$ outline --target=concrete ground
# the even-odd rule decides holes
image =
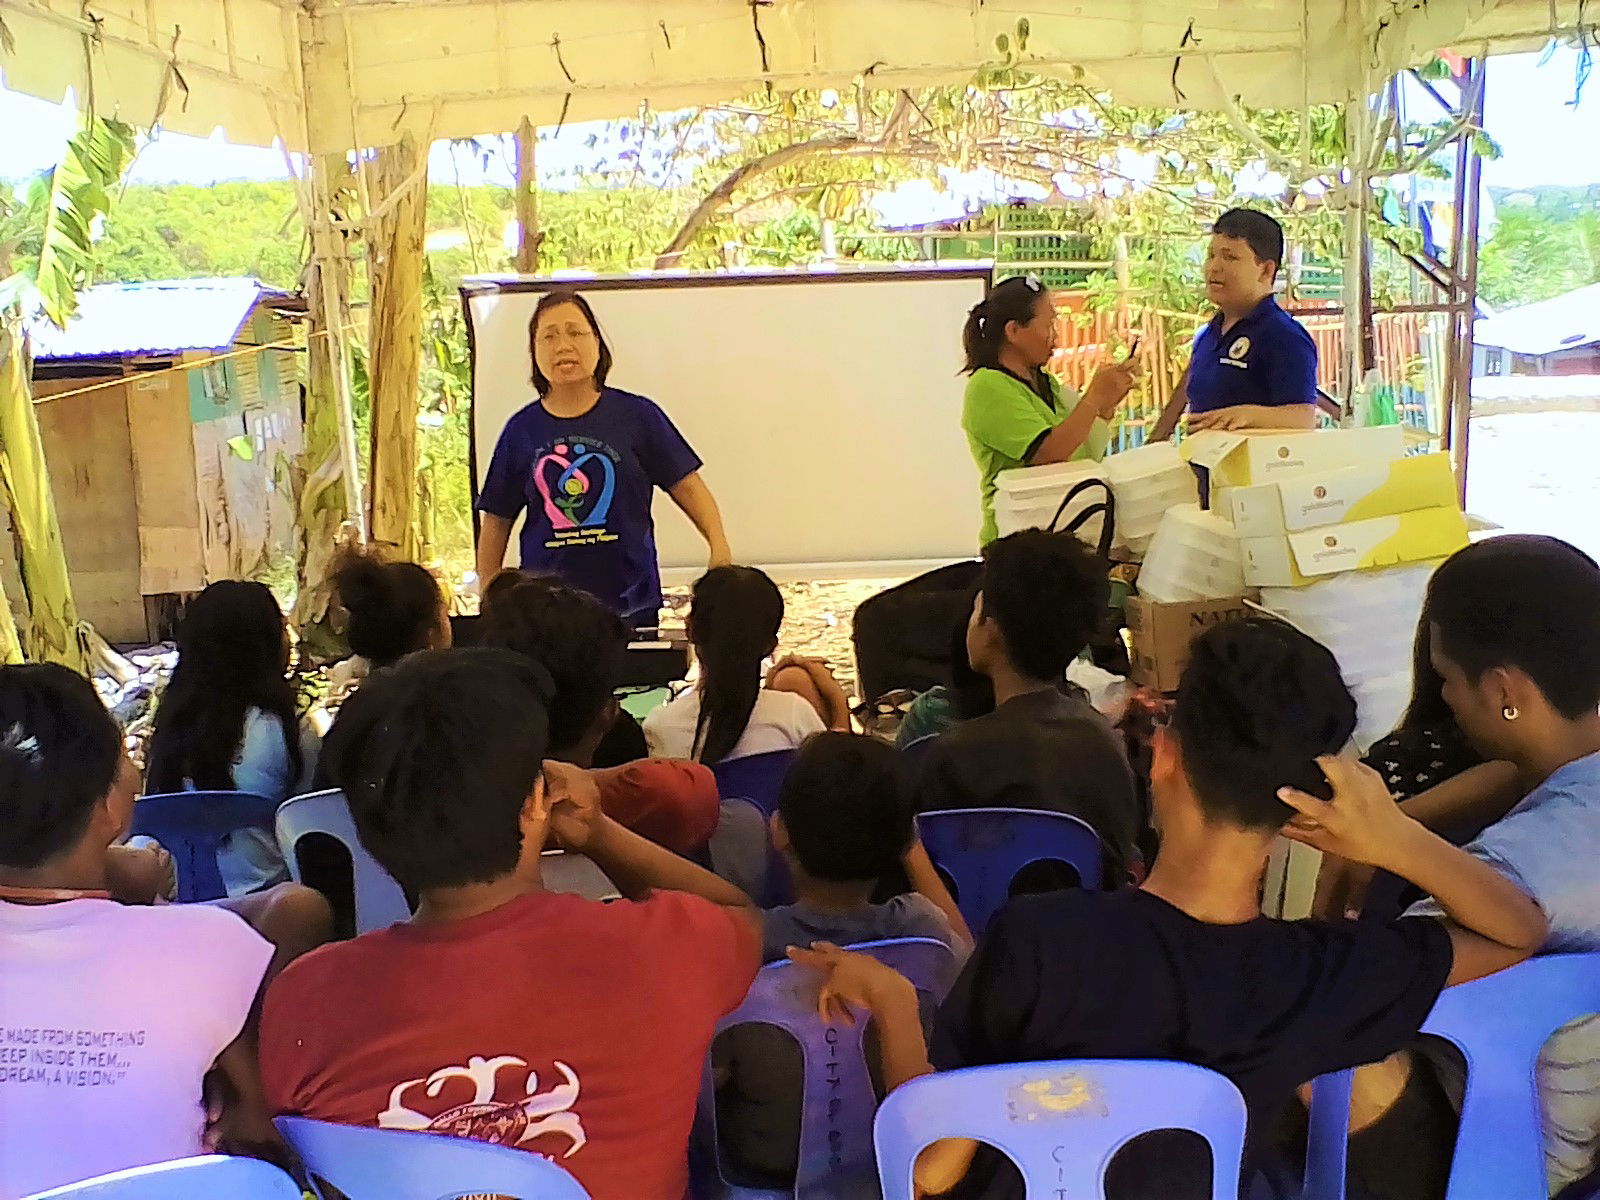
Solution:
[[[1509,532],[1550,534],[1566,540],[1600,559],[1600,412],[1535,412],[1476,417],[1471,423],[1468,472],[1468,507],[1471,512],[1502,525]]]

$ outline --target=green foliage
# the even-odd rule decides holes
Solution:
[[[1493,237],[1480,249],[1479,293],[1491,307],[1513,307],[1553,297],[1600,280],[1600,202],[1583,209],[1553,210],[1533,205],[1501,207]]]
[[[60,162],[34,180],[24,205],[0,212],[8,240],[0,248],[0,271],[16,273],[0,277],[0,483],[29,612],[26,646],[30,659],[56,661],[87,674],[97,634],[79,620],[31,390],[22,322],[36,309],[63,328],[77,309],[77,294],[89,280],[95,251],[95,227],[111,207],[113,195],[135,151],[132,127],[90,114],[63,150]],[[0,648],[10,662],[21,656],[6,597],[0,596],[6,616],[0,619]]]
[[[230,182],[206,186],[174,185],[138,185],[127,188],[106,226],[105,235],[98,248],[98,270],[102,279],[127,282],[212,276],[254,276],[274,287],[292,289],[298,285],[306,255],[304,231],[290,184]]]
[[[89,281],[94,261],[96,225],[111,208],[112,196],[135,152],[134,131],[122,122],[90,117],[65,146],[59,164],[36,177],[20,210],[6,215],[13,241],[7,254],[0,255],[0,268],[16,259],[17,274],[0,285],[0,309],[19,303],[36,302],[51,322],[63,327],[77,308],[77,294]]]

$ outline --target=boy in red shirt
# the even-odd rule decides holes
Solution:
[[[594,785],[578,767],[543,759],[548,745],[550,677],[538,663],[507,650],[471,649],[423,653],[373,677],[342,709],[322,751],[332,777],[347,795],[363,846],[421,902],[411,921],[309,954],[284,973],[268,992],[263,1019],[260,1062],[273,1111],[344,1123],[467,1135],[545,1155],[572,1172],[595,1200],[682,1200],[688,1185],[686,1150],[697,1090],[715,1021],[740,1003],[759,965],[759,914],[735,887],[625,829],[601,813]],[[548,841],[593,858],[628,899],[610,904],[544,891],[539,858]]]

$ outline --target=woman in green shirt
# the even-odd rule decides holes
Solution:
[[[981,476],[982,530],[979,545],[986,545],[998,536],[993,507],[996,474],[1010,468],[1103,458],[1109,436],[1108,420],[1133,386],[1139,369],[1133,359],[1099,369],[1081,397],[1043,369],[1056,348],[1056,306],[1047,288],[1031,275],[1002,280],[969,314],[962,333],[969,379],[964,396],[962,425]]]

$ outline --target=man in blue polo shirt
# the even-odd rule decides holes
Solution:
[[[1190,430],[1313,429],[1316,421],[1317,348],[1307,331],[1277,304],[1272,291],[1284,254],[1284,230],[1273,217],[1255,210],[1233,209],[1223,214],[1214,225],[1205,264],[1206,292],[1219,311],[1196,338],[1187,379]]]

